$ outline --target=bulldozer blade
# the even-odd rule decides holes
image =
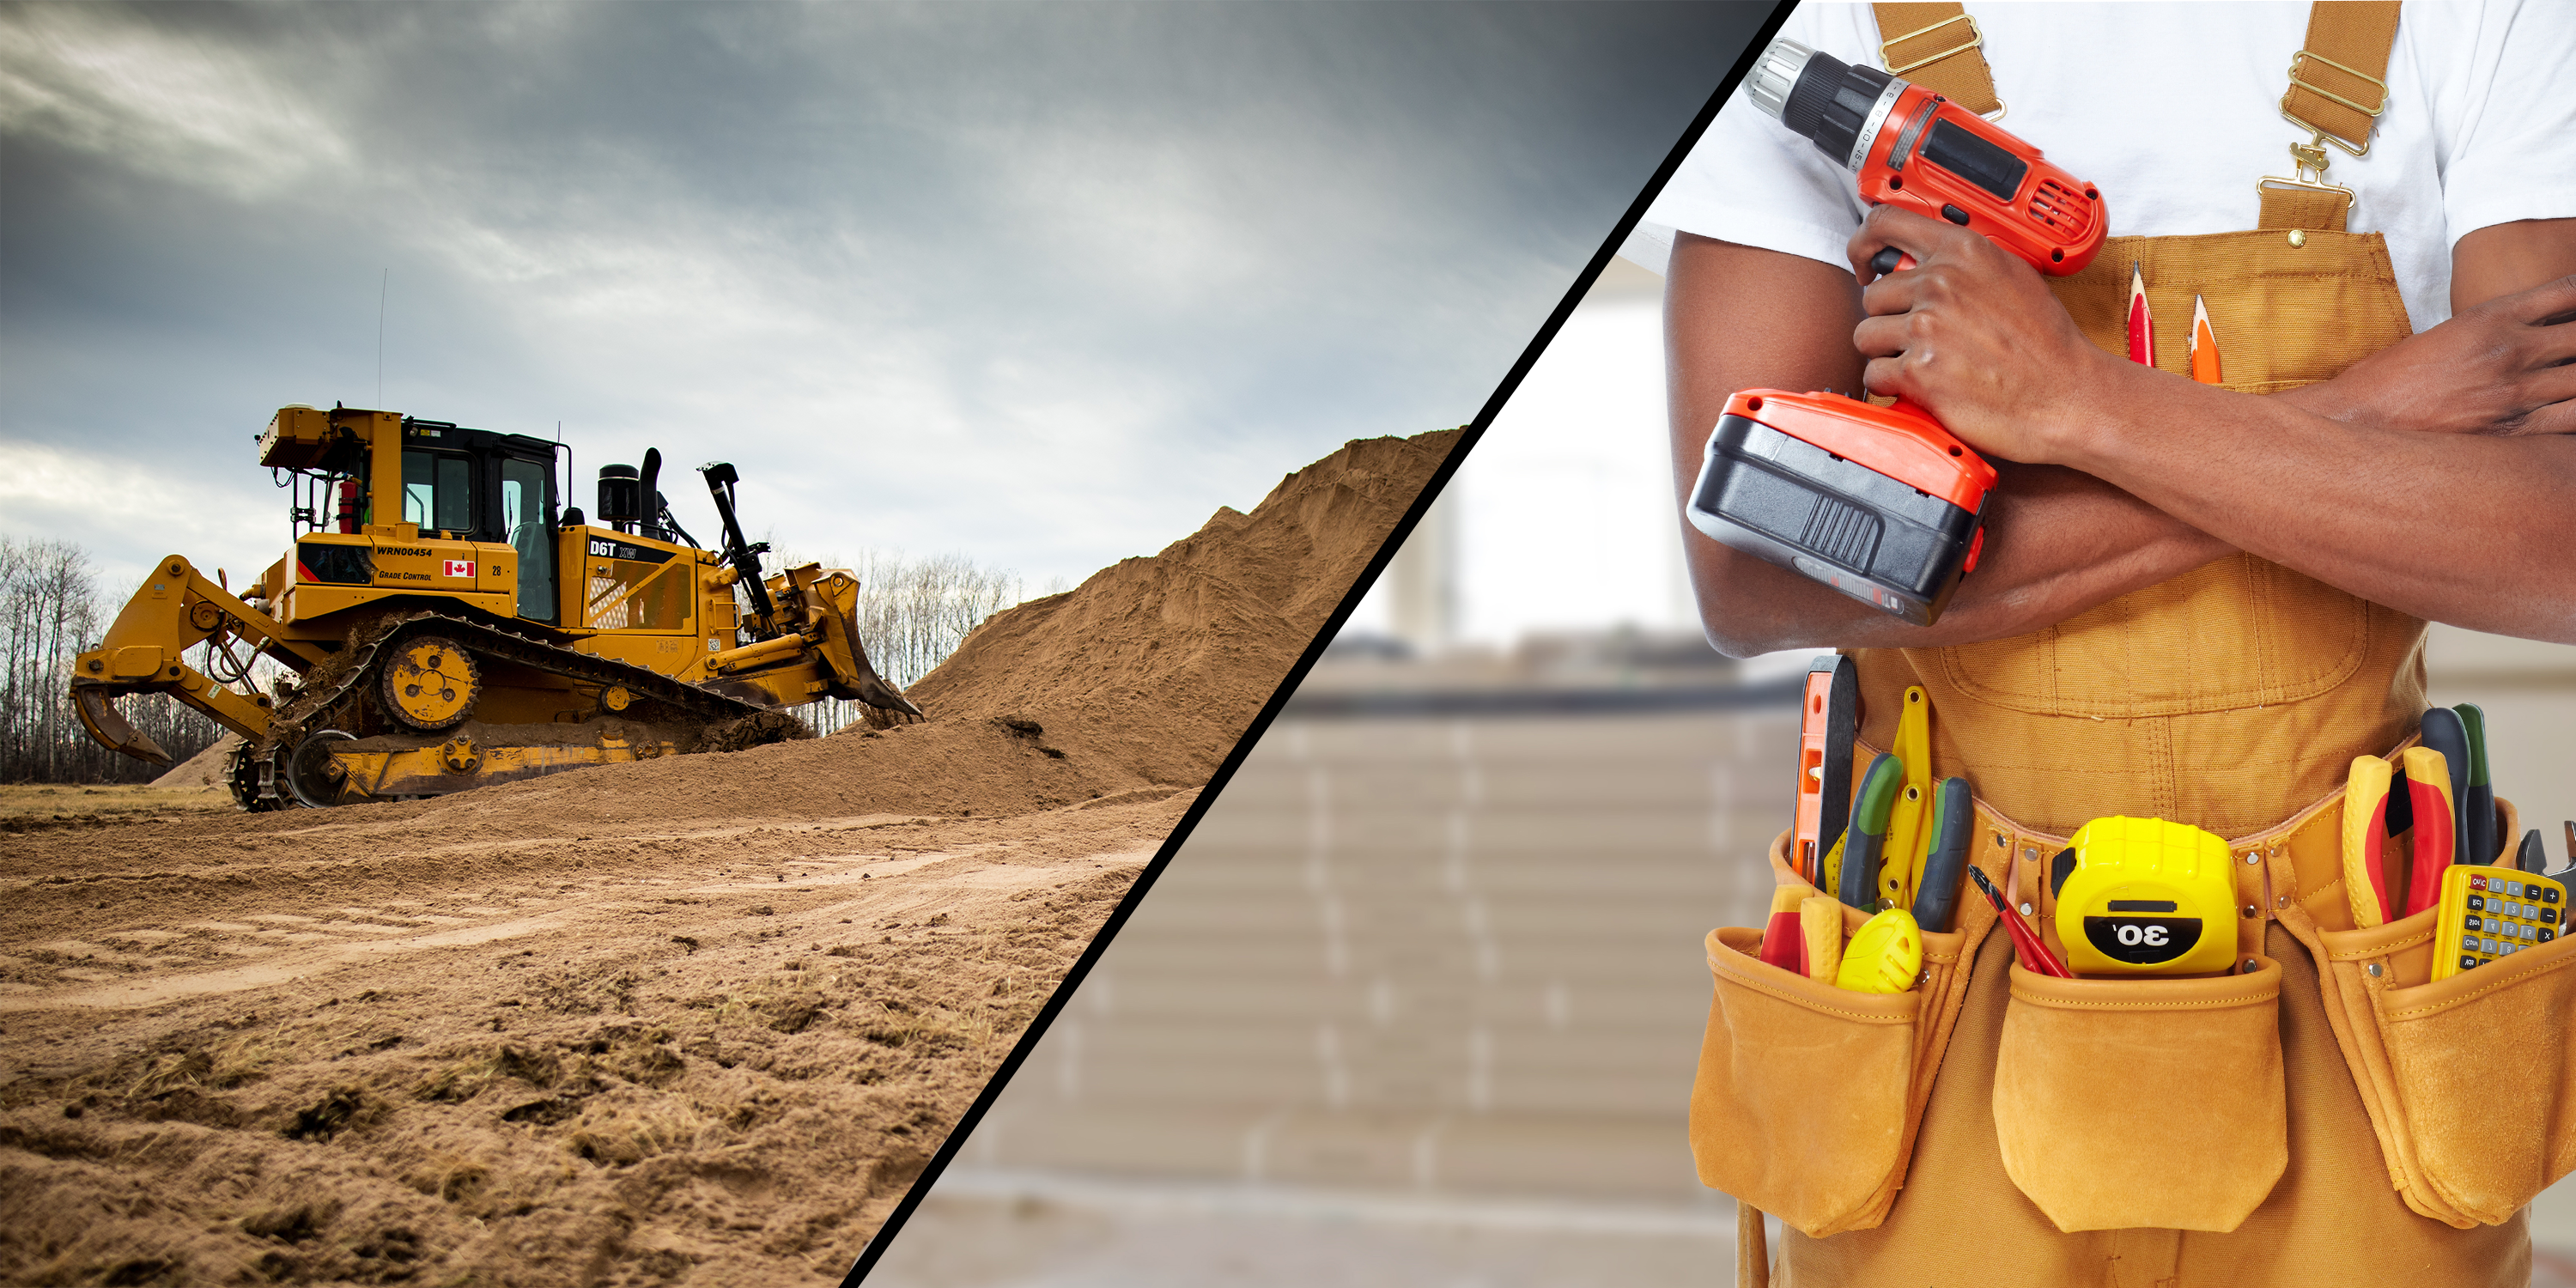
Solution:
[[[113,696],[100,687],[76,684],[71,688],[74,705],[83,724],[96,741],[120,753],[156,764],[166,765],[172,763],[170,755],[148,736],[136,730],[115,708]]]

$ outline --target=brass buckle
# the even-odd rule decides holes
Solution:
[[[2323,143],[2332,136],[2311,126],[2313,138],[2307,143],[2293,143],[2288,147],[2294,162],[2294,177],[2264,176],[2257,182],[2258,202],[2262,193],[2275,186],[2317,192],[2329,192],[2342,195],[2345,218],[2358,202],[2354,192],[2347,187],[2324,183],[2324,174],[2331,162]]]
[[[2294,143],[2288,146],[2294,160],[2294,168],[2299,180],[2322,184],[2324,172],[2331,162],[2322,144],[2323,135],[2320,131],[2316,138],[2306,144]]]
[[[1891,60],[1893,46],[1962,21],[1968,24],[1970,35],[1969,41],[1930,56],[1899,66],[1889,66],[1888,71],[1891,76],[1901,76],[1906,72],[1955,55],[1982,46],[1982,32],[1972,15],[1963,12],[1925,27],[1882,41],[1882,62]]]
[[[2294,55],[2288,70],[2289,84],[2280,101],[2280,113],[2286,120],[2355,157],[2366,156],[2371,145],[2367,129],[2357,149],[2325,129],[2292,113],[2289,107],[2291,92],[2303,89],[2375,120],[2385,110],[2388,94],[2387,84],[2384,80],[2303,48]],[[2311,59],[2377,87],[2379,103],[2375,106],[2368,106],[2337,94],[2299,76],[2303,61]]]
[[[2347,218],[2356,203],[2356,197],[2352,189],[2303,178],[2289,178],[2266,175],[2257,181],[2258,203],[2262,192],[2275,187],[2339,194],[2343,199],[2343,211]]]

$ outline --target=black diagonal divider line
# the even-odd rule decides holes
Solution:
[[[856,1288],[865,1279],[1104,952],[1336,636],[1613,257],[1798,2],[1778,0],[1718,86],[1493,393],[1328,619],[1086,948],[845,1276],[840,1288]]]

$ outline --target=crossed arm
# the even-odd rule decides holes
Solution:
[[[1744,387],[1906,394],[2000,466],[1985,557],[1935,627],[1915,627],[1683,528],[1690,567],[1712,643],[1735,657],[1786,647],[1959,644],[2026,633],[2241,548],[2407,613],[2478,629],[2576,643],[2576,220],[2531,221],[2472,232],[2454,247],[2453,320],[2365,360],[2332,381],[2268,398],[2240,395],[2132,364],[2087,343],[2032,270],[1980,238],[1944,223],[1881,207],[1852,239],[1852,273],[1808,259],[1685,235],[1675,245],[1666,290],[1668,400],[1677,484],[1687,490],[1725,397]],[[1891,243],[1915,255],[1918,268],[1872,282],[1865,257]]]

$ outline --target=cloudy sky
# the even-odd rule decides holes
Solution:
[[[740,466],[748,527],[802,553],[960,552],[1023,574],[1032,593],[1186,535],[1220,504],[1248,508],[1285,472],[1356,436],[1416,432],[1469,420],[1723,75],[1768,5],[1317,5],[400,4],[0,7],[0,533],[82,542],[115,588],[169,550],[246,575],[284,549],[286,497],[256,465],[250,440],[279,404],[341,402],[568,440],[581,478],[658,445],[675,468],[726,458]],[[685,469],[666,487],[684,524],[707,536],[712,510]]]

